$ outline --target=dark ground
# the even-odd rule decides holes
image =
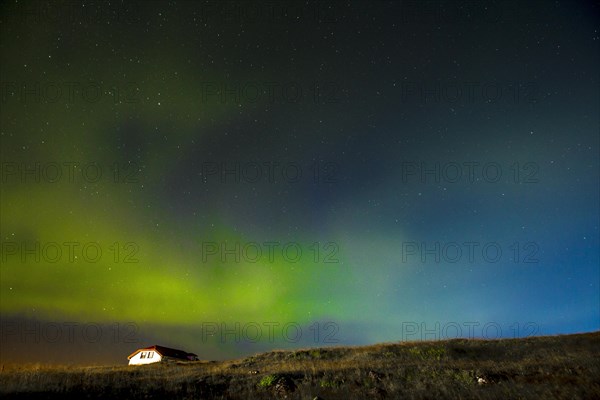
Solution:
[[[457,339],[445,341],[398,343],[361,347],[320,348],[291,351],[274,351],[241,359],[220,362],[206,361],[165,365],[97,367],[28,366],[5,366],[0,375],[2,399],[165,399],[269,399],[276,398],[299,399],[440,399],[600,399],[600,385],[596,379],[600,374],[600,332],[582,334],[498,340],[477,340]]]

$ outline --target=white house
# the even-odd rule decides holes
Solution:
[[[139,349],[135,351],[135,352],[128,356],[129,365],[140,365],[161,362],[188,361],[193,361],[198,360],[198,356],[192,353],[188,353],[184,351],[157,345],[148,347]]]

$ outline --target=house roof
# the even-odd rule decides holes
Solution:
[[[144,348],[140,348],[127,357],[130,359],[138,353],[142,351],[155,351],[164,357],[168,357],[184,359],[188,360],[188,357],[197,357],[197,355],[193,353],[189,353],[182,350],[175,349],[162,346],[158,345],[155,345]]]

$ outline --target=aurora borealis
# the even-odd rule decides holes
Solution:
[[[0,297],[2,361],[122,363],[134,348],[156,344],[186,349],[204,358],[227,358],[269,349],[461,336],[509,337],[599,330],[599,56],[598,5],[586,1],[520,2],[427,1],[423,2],[238,2],[162,1],[134,2],[8,2],[0,6],[1,101]]]

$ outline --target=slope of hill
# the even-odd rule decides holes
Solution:
[[[444,399],[587,399],[600,398],[600,385],[594,377],[600,376],[600,332],[583,334],[498,340],[477,340],[457,339],[445,341],[391,343],[360,347],[317,348],[292,351],[274,351],[236,360],[222,361],[203,361],[165,365],[97,367],[19,366],[4,366],[0,375],[0,392],[5,399],[75,399],[88,398],[119,399],[269,399],[276,398],[299,399]]]

